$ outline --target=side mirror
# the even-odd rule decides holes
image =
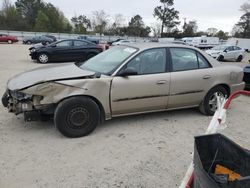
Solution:
[[[121,71],[118,75],[118,76],[125,77],[135,75],[139,74],[138,73],[134,68],[130,67],[126,68],[126,69]]]

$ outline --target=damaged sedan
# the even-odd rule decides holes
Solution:
[[[169,110],[174,109],[189,108],[198,107],[203,114],[209,115],[213,115],[217,107],[217,95],[229,96],[232,92],[243,89],[246,84],[242,81],[243,73],[242,68],[233,66],[225,66],[203,52],[195,48],[181,45],[149,43],[135,44],[114,47],[82,63],[55,65],[51,65],[35,69],[19,74],[8,81],[7,89],[3,96],[2,101],[3,105],[11,112],[17,114],[23,113],[26,121],[38,120],[44,116],[52,116],[57,129],[64,135],[68,137],[79,137],[87,135],[93,131],[97,125],[104,121],[115,117],[143,113]]]

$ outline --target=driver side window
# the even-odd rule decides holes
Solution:
[[[138,75],[153,74],[158,73],[162,73],[166,72],[166,50],[163,48],[156,48],[158,49],[153,49],[145,51],[141,53],[133,59],[127,64],[127,68],[132,67],[130,68],[134,68],[137,71]]]

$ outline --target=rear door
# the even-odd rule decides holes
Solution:
[[[200,103],[207,92],[211,87],[215,78],[214,72],[209,63],[204,57],[204,56],[197,51],[192,49],[186,48],[170,48],[171,62],[171,80],[170,93],[168,105],[168,108],[177,108],[186,106],[194,106]]]
[[[158,49],[153,49],[142,52],[126,64],[123,69],[130,67],[134,69],[138,72],[138,75],[128,76],[126,77],[116,76],[113,78],[111,91],[111,101],[112,115],[116,116],[124,114],[131,114],[141,112],[152,111],[166,109],[168,100],[170,83],[170,74],[168,71],[168,66],[166,52],[166,48],[156,48]]]
[[[74,59],[76,61],[85,61],[87,58],[88,50],[87,46],[90,44],[84,41],[77,40],[73,42],[75,43],[74,44],[72,48],[72,59]]]

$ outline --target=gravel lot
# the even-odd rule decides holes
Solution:
[[[101,125],[90,135],[86,137],[75,139],[69,139],[62,136],[55,128],[52,122],[24,122],[22,115],[18,116],[9,113],[0,104],[0,187],[5,188],[24,187],[28,188],[45,187],[61,188],[66,187],[98,187],[102,188],[111,187],[119,188],[132,187],[143,187],[152,188],[165,187],[172,188],[178,186],[191,160],[191,153],[193,150],[193,136],[203,134],[210,121],[211,117],[207,117],[200,114],[198,110],[192,109],[134,116],[130,117],[118,118],[108,121]],[[28,46],[19,44],[8,45],[0,43],[0,94],[3,94],[8,79],[16,74],[34,67],[43,66],[31,61],[28,55]],[[250,148],[250,133],[249,128],[250,114],[250,99],[246,97],[241,97],[236,99],[228,113],[227,124],[228,128],[222,131],[223,133],[244,146]],[[243,67],[245,63],[234,63]]]

